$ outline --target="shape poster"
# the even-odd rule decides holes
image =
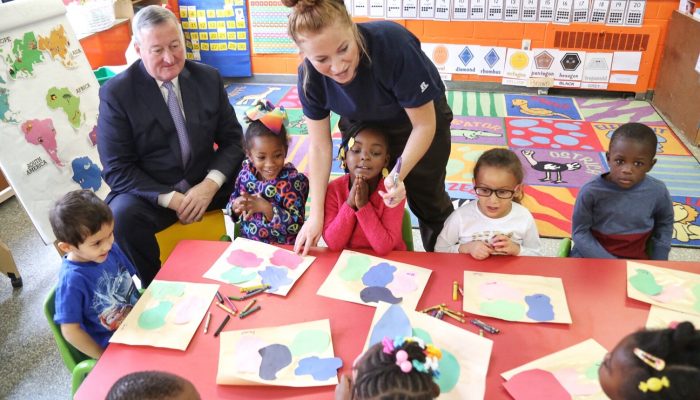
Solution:
[[[476,74],[477,62],[474,55],[479,52],[479,46],[475,45],[436,44],[430,43],[423,43],[421,47],[423,51],[433,62],[440,73],[449,73]]]
[[[582,80],[585,82],[607,83],[611,72],[613,56],[613,53],[599,53],[587,52],[585,58]]]
[[[532,51],[516,49],[511,49],[509,48],[507,52],[505,67],[503,77],[504,85],[508,79],[509,80],[508,84],[523,86],[527,85],[527,81],[531,74],[532,64],[533,59],[532,55]]]
[[[266,385],[300,387],[309,387],[333,385],[338,384],[337,369],[341,367],[343,362],[340,358],[335,357],[333,348],[329,319],[282,326],[222,332],[220,336],[220,347],[218,368],[216,383],[226,385]]]
[[[413,311],[404,305],[392,305],[380,302],[375,313],[365,345],[365,350],[385,337],[393,338],[397,336],[415,336],[420,338],[427,344],[432,344],[440,349],[443,357],[439,360],[439,368],[440,376],[435,381],[441,388],[440,399],[455,400],[480,400],[484,398],[486,384],[485,380],[493,344],[491,340],[472,333],[468,331],[420,312]]]
[[[96,125],[99,101],[98,97],[99,85],[76,36],[65,15],[66,10],[62,2],[51,2],[39,0],[26,0],[0,4],[0,14],[7,17],[0,20],[0,167],[44,242],[51,243],[55,238],[50,225],[48,215],[53,203],[66,192],[79,189],[92,189],[101,199],[110,191],[100,176],[102,169],[96,147]]]
[[[348,250],[344,250],[327,278],[318,290],[317,295],[376,307],[380,301],[394,304],[401,303],[411,309],[415,309],[432,271],[428,269],[381,258]]]
[[[302,257],[290,251],[268,244],[239,237],[232,242],[207,272],[203,276],[207,278],[239,286],[253,286],[261,284],[267,284],[271,287],[266,291],[269,293],[286,296],[294,284],[303,274],[316,258],[311,256]]]
[[[534,323],[540,323],[544,322],[568,324],[572,323],[565,295],[562,279],[540,276],[504,274],[464,271],[464,287],[463,310],[470,313],[511,321]]]
[[[506,380],[504,387],[515,400],[540,398],[555,399],[590,400],[603,400],[607,399],[598,381],[598,369],[605,355],[608,351],[594,340],[589,339],[581,343],[531,362],[500,375]]]
[[[700,275],[692,273],[653,266],[632,261],[627,261],[627,293],[628,297],[658,306],[690,314],[700,315]]]
[[[120,343],[130,345],[143,345],[181,350],[186,350],[213,298],[219,288],[219,284],[209,284],[154,280],[111,338],[109,343]]]

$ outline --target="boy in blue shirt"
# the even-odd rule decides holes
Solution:
[[[57,247],[65,253],[56,290],[54,320],[58,324],[65,339],[81,352],[93,358],[99,358],[106,347],[111,336],[131,310],[139,297],[139,293],[132,279],[136,272],[131,262],[113,241],[114,220],[110,207],[89,190],[77,190],[68,193],[56,203],[49,215],[52,228],[58,242]]]
[[[672,201],[664,182],[647,175],[656,162],[657,139],[653,130],[642,123],[627,123],[617,128],[612,136],[606,157],[611,171],[595,178],[583,186],[576,200],[572,221],[574,247],[571,253],[571,257],[645,259],[667,260],[670,251],[674,217]],[[647,254],[646,249],[648,241],[651,246],[651,253]]]

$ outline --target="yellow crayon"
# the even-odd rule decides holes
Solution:
[[[452,296],[453,301],[457,301],[458,299],[458,287],[459,289],[458,283],[457,281],[453,281]]]
[[[218,307],[222,309],[233,316],[237,315],[236,314],[234,311],[224,305],[220,303],[215,303]]]
[[[444,311],[443,310],[443,314],[460,322],[460,323],[464,323],[465,321],[465,319],[459,317],[451,313]]]
[[[240,292],[245,293],[255,290],[262,289],[266,289],[270,287],[270,285],[265,284],[261,284],[259,285],[248,287],[240,288]]]
[[[441,307],[441,305],[437,305],[433,306],[426,308],[422,310],[420,312],[427,313],[433,310],[440,309]]]

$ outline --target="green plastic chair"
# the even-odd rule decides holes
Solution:
[[[408,251],[414,251],[414,245],[413,238],[412,225],[409,211],[405,208],[402,223],[402,237]]]
[[[72,375],[72,394],[74,395],[88,373],[90,373],[96,364],[96,360],[89,357],[78,350],[65,340],[58,325],[54,322],[55,306],[55,293],[56,289],[54,286],[48,294],[44,302],[44,313],[57,345],[60,354],[64,363]]]

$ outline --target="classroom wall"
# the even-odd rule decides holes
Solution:
[[[610,84],[608,90],[642,93],[655,87],[668,24],[673,10],[677,9],[679,0],[647,0],[643,27],[616,27],[587,24],[560,25],[539,23],[507,23],[456,21],[445,22],[422,20],[396,20],[410,30],[424,43],[472,44],[520,48],[522,39],[531,39],[533,48],[554,47],[569,50],[602,51],[626,50],[643,52],[637,85]],[[295,55],[255,54],[251,55],[253,74],[296,74],[299,58]],[[475,75],[455,75],[451,78],[456,81],[501,82],[500,77],[487,77]],[[366,18],[355,18],[356,23],[370,20]]]

